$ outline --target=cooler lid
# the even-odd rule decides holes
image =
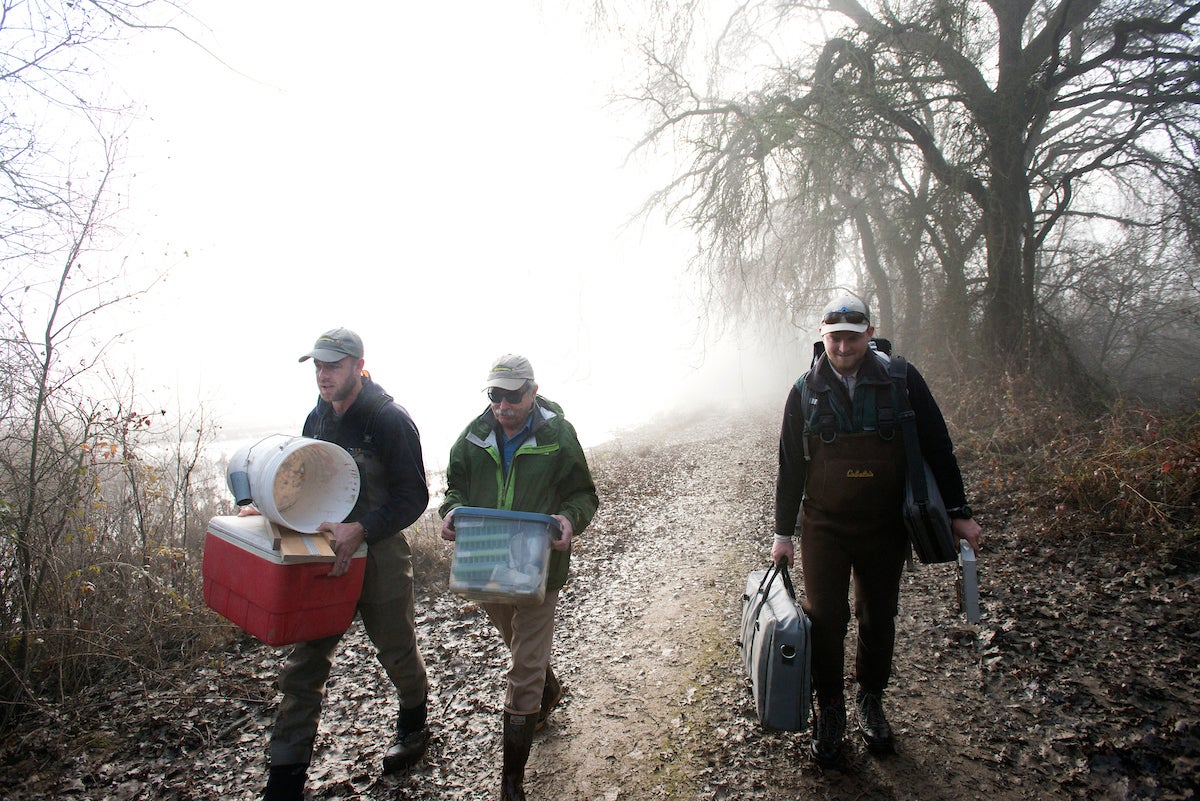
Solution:
[[[208,531],[221,538],[234,543],[248,550],[254,551],[263,557],[277,562],[281,561],[279,552],[274,547],[274,536],[270,529],[268,518],[261,515],[241,516],[216,516],[209,520]]]
[[[261,557],[279,563],[288,564],[314,562],[332,563],[336,557],[324,533],[309,534],[297,532],[278,526],[262,515],[243,516],[218,516],[210,519],[208,529],[210,533],[247,550],[252,551]],[[365,557],[369,548],[364,542],[354,554],[355,559]]]

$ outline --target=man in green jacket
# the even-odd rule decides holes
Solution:
[[[533,735],[562,696],[562,688],[550,666],[555,609],[560,590],[567,581],[572,540],[587,527],[598,507],[598,497],[585,456],[575,432],[558,405],[538,395],[532,367],[525,357],[509,353],[496,360],[484,385],[491,405],[470,423],[453,444],[446,472],[447,491],[439,511],[443,519],[442,538],[455,540],[454,510],[461,506],[492,508],[551,515],[560,526],[562,537],[552,542],[545,601],[533,606],[490,602],[481,604],[511,652],[503,719],[503,763],[501,775],[502,801],[524,801],[523,780]]]

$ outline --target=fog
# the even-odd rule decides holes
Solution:
[[[296,362],[320,332],[340,325],[355,329],[365,340],[367,369],[417,420],[431,469],[440,467],[456,433],[485,406],[481,387],[492,358],[510,350],[531,358],[543,394],[561,403],[587,445],[685,406],[737,410],[774,398],[781,405],[808,345],[764,346],[744,331],[715,336],[687,267],[695,248],[693,233],[667,224],[661,213],[634,220],[638,208],[677,168],[666,153],[628,157],[646,122],[610,99],[629,85],[636,62],[612,40],[587,29],[585,14],[534,3],[374,4],[353,9],[272,2],[210,2],[198,7],[209,30],[196,38],[208,52],[161,33],[145,34],[111,62],[112,79],[143,107],[129,133],[123,202],[131,269],[167,275],[144,301],[107,315],[105,324],[126,335],[110,350],[109,361],[130,373],[146,402],[176,414],[203,404],[228,439],[297,431],[316,398],[311,365]]]

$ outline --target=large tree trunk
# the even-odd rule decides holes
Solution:
[[[1029,305],[1027,297],[1033,292],[1024,270],[1025,242],[1031,231],[1029,191],[1024,164],[1024,143],[1020,131],[1009,129],[991,138],[991,178],[983,211],[987,257],[987,278],[981,343],[984,352],[1010,368],[1029,363],[1029,339],[1026,328]]]

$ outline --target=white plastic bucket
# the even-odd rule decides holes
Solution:
[[[278,524],[301,533],[314,533],[322,522],[341,522],[350,514],[359,496],[360,478],[356,463],[345,449],[333,443],[304,437],[272,435],[236,452],[227,466],[227,483],[239,506],[253,503],[262,514]]]

